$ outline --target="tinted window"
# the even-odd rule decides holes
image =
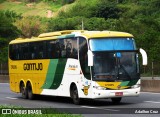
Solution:
[[[70,38],[68,39],[63,39],[48,41],[47,44],[47,52],[48,50],[47,54],[48,53],[47,57],[52,58],[73,58],[78,59],[77,43],[77,39],[75,38]]]
[[[29,50],[28,43],[24,43],[22,44],[18,44],[18,48],[20,48],[18,52],[19,54],[19,59],[25,60],[29,58],[29,52],[28,48]]]
[[[33,42],[29,43],[29,47],[28,45],[29,49],[29,58],[27,59],[41,59],[46,58],[46,51],[45,53],[46,49],[45,50],[46,46],[46,42],[44,41],[40,42]]]
[[[79,56],[81,68],[85,77],[88,79],[91,79],[90,72],[90,70],[88,66],[88,58],[87,54],[88,50],[87,41],[85,38],[80,37],[79,40]]]
[[[42,59],[48,59],[65,58],[73,58],[78,59],[77,44],[77,39],[75,38],[70,38],[68,39],[61,39],[57,40],[43,41],[33,42],[17,44],[11,44],[9,47],[9,57],[13,60],[19,60]]]
[[[10,45],[9,48],[9,57],[14,60],[20,59],[19,58],[19,52],[18,45]]]

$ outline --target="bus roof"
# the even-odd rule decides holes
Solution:
[[[123,32],[111,31],[86,31],[82,34],[85,36],[89,39],[90,38],[94,38],[107,37],[133,37],[133,35],[128,33]]]
[[[47,33],[40,34],[38,37],[27,38],[23,39],[25,38],[18,38],[14,40],[13,40],[8,44],[20,43],[31,42],[43,40],[48,40],[55,39],[66,38],[79,36],[83,36],[87,38],[87,39],[94,38],[100,38],[100,37],[104,38],[107,37],[105,38],[110,37],[133,37],[133,35],[128,33],[123,32],[111,31],[94,31],[78,30],[65,30],[63,31],[59,31]]]

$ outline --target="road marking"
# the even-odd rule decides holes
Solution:
[[[152,103],[160,103],[160,102],[152,101],[145,101],[143,102]]]
[[[1,84],[10,84],[8,83],[0,83]]]
[[[15,100],[19,98],[7,97],[5,98]]]
[[[160,94],[160,93],[156,93],[150,92],[140,92],[143,93],[154,94]]]
[[[85,108],[98,109],[103,110],[114,111],[118,111],[120,110],[111,109],[101,108],[97,107],[85,106],[80,106],[84,108]]]

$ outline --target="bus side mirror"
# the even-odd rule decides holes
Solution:
[[[147,55],[146,51],[141,48],[139,50],[140,54],[141,52],[143,62],[142,63],[143,65],[147,65],[148,61],[147,59]]]
[[[93,66],[93,54],[91,50],[88,50],[88,66]]]

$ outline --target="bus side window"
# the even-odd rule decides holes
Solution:
[[[46,52],[45,50],[46,56],[45,54],[46,57],[44,58],[51,59],[55,59],[55,52],[56,40],[52,40],[50,41],[46,41]]]
[[[90,73],[90,69],[88,65],[88,58],[87,54],[88,50],[87,41],[85,38],[79,37],[79,57],[81,68],[85,77],[88,79],[91,79]]]
[[[66,58],[66,52],[65,45],[63,43],[61,50],[61,56],[62,58]]]
[[[29,51],[30,55],[30,59],[36,59],[36,48],[35,44],[36,46],[35,42],[31,42],[30,45]]]
[[[40,59],[39,54],[39,45],[43,42],[32,42],[28,43],[28,54],[26,55],[28,55],[27,59]]]
[[[18,55],[18,49],[16,49],[16,46],[18,45],[13,44],[9,46],[9,55],[10,59],[15,60],[17,60],[19,58]]]
[[[59,40],[57,40],[55,48],[55,57],[57,58],[61,58],[61,48]]]
[[[77,42],[77,38],[73,38],[72,41],[72,55],[71,56],[76,59],[78,59],[78,49]]]
[[[13,48],[14,50],[14,60],[19,60],[20,59],[19,46],[21,46],[17,44],[12,46],[15,48]]]
[[[41,42],[40,42],[36,45],[38,45],[38,59],[42,59],[45,58],[45,55],[46,51],[45,53],[46,48],[45,50],[45,43],[46,45],[45,41]]]
[[[28,43],[25,43],[21,45],[21,50],[22,54],[21,52],[22,60],[24,60],[29,59],[28,54],[29,56]],[[22,55],[23,55],[23,56],[22,57]]]
[[[66,53],[66,57],[69,58],[73,58],[78,59],[78,49],[77,42],[77,38],[70,38],[65,40],[66,42],[65,41]]]
[[[78,49],[77,44],[77,39],[75,38],[66,38],[68,39],[63,39],[57,40],[56,44],[55,48],[56,47],[55,49],[56,51],[55,50],[56,58],[73,58],[78,59],[78,56],[77,47]]]
[[[72,41],[68,39],[67,38],[66,48],[66,52],[67,58],[71,58],[72,45]]]

